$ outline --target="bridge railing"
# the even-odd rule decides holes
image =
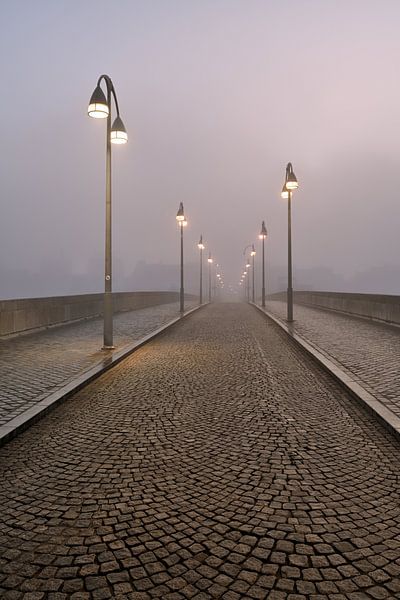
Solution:
[[[375,294],[333,292],[313,291],[294,291],[294,302],[303,305],[332,310],[394,324],[400,324],[400,296]],[[269,300],[281,300],[286,301],[286,292],[269,295]]]
[[[97,317],[103,315],[103,294],[87,294],[38,298],[4,300],[0,302],[0,336],[9,335],[83,319]],[[128,311],[168,303],[179,302],[179,292],[147,292],[119,292],[113,293],[114,312]],[[195,299],[193,295],[185,295],[189,299]]]

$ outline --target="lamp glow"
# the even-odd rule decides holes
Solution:
[[[110,135],[111,143],[116,144],[125,144],[128,140],[128,136],[124,125],[120,117],[117,116],[112,126]]]
[[[88,115],[93,118],[107,118],[109,114],[109,107],[105,96],[102,90],[99,85],[95,89],[91,97],[88,108]]]
[[[185,220],[183,204],[181,201],[176,217],[176,220],[179,222],[184,222]]]

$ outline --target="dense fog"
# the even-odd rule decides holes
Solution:
[[[254,242],[259,280],[261,222],[265,219],[269,235],[267,241],[268,291],[286,289],[287,203],[279,197],[288,160],[292,162],[300,187],[293,195],[293,240],[294,288],[400,294],[399,242],[400,202],[396,183],[400,167],[400,89],[398,69],[400,62],[400,3],[396,0],[151,0],[106,2],[102,0],[3,0],[0,5],[2,94],[1,211],[0,298],[27,297],[103,291],[105,164],[105,121],[87,118],[87,105],[100,73],[112,76],[129,139],[126,146],[113,147],[113,286],[115,290],[175,289],[179,287],[179,231],[174,217],[182,200],[189,224],[185,229],[185,255],[188,291],[197,291],[198,267],[197,241],[202,233],[206,248],[220,265],[226,285],[236,289],[244,263],[243,248]]]

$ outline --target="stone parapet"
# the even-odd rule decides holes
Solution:
[[[394,324],[400,324],[400,296],[391,295],[353,293],[330,292],[314,291],[294,291],[294,300],[295,303],[313,307],[332,310]],[[286,301],[286,292],[269,295],[269,300],[281,300]]]
[[[54,326],[73,321],[101,316],[103,312],[103,294],[88,294],[25,299],[16,299],[0,301],[0,336],[10,335],[41,328]],[[168,303],[177,302],[179,298],[179,292],[117,292],[113,293],[114,312],[128,311]],[[195,296],[186,295],[187,299]]]

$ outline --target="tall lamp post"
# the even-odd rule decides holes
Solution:
[[[180,313],[184,314],[184,266],[183,243],[183,230],[187,223],[184,213],[183,203],[181,201],[176,217],[176,219],[180,228]]]
[[[252,258],[252,299],[253,305],[255,302],[255,258],[256,252],[254,246],[254,244],[252,244],[251,256]]]
[[[254,258],[256,254],[254,246],[254,244],[250,244],[245,247],[243,251],[243,255],[245,255],[248,248],[252,248],[250,254],[252,258],[252,301],[254,304],[255,298],[255,262]],[[247,291],[248,297],[248,301],[250,301],[250,295],[249,290],[250,282],[248,279]],[[248,258],[246,260],[246,269],[250,268],[250,262]]]
[[[203,279],[202,275],[203,267],[203,251],[205,248],[203,241],[202,234],[199,241],[198,246],[200,253],[200,287],[199,304],[201,305],[203,302]]]
[[[261,231],[258,238],[262,240],[262,307],[265,308],[265,299],[266,295],[265,282],[265,240],[267,237],[267,230],[265,225],[265,221],[262,221],[262,226]]]
[[[249,257],[246,260],[246,264],[247,282],[247,300],[249,303],[250,299],[250,283],[249,270],[251,266]]]
[[[210,303],[211,301],[212,296],[211,277],[211,272],[213,260],[210,251],[208,259],[208,273],[209,277],[208,288],[208,297]]]
[[[105,239],[105,281],[104,304],[104,325],[103,350],[113,349],[113,316],[112,293],[112,255],[111,222],[112,215],[111,204],[111,143],[116,144],[126,144],[128,137],[125,127],[120,117],[118,103],[116,93],[111,78],[107,75],[101,75],[98,80],[97,85],[91,97],[88,108],[88,116],[99,119],[102,118],[107,118],[106,137],[106,216]],[[117,115],[113,123],[111,125],[111,104],[113,96]],[[101,87],[102,79],[105,83],[107,96],[106,97]]]
[[[298,182],[293,170],[292,164],[289,162],[286,167],[285,182],[282,189],[281,197],[288,200],[288,276],[287,299],[287,322],[293,322],[293,295],[292,272],[292,251],[291,228],[291,207],[292,191],[298,188]]]

